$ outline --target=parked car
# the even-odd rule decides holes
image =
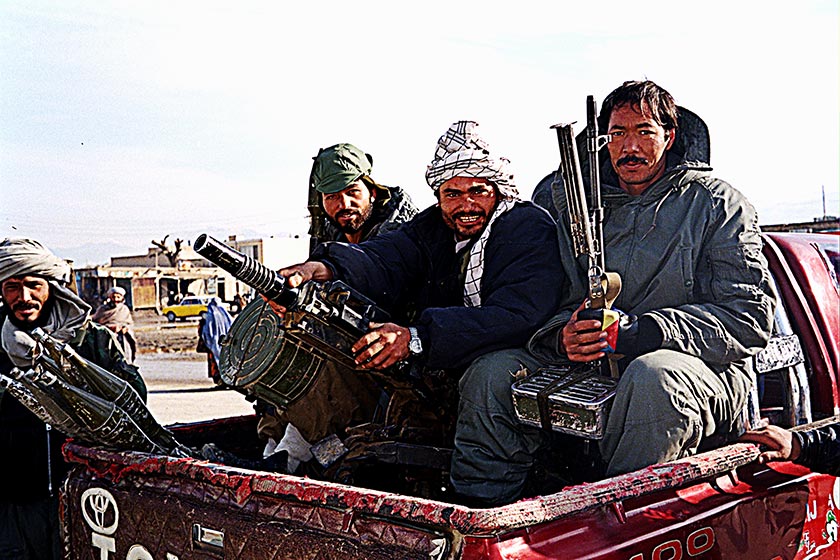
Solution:
[[[207,310],[207,306],[214,297],[208,296],[189,296],[183,298],[180,302],[174,305],[170,305],[163,307],[161,311],[162,315],[166,316],[169,322],[174,322],[179,318],[183,320],[190,317],[203,317]]]

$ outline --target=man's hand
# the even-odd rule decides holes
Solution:
[[[581,310],[586,309],[586,302],[583,302],[575,311],[570,320],[564,327],[560,336],[560,342],[569,360],[577,362],[590,362],[606,356],[604,350],[607,346],[606,338],[607,333],[601,330],[601,322],[597,320],[578,320],[578,315]]]
[[[287,285],[291,288],[297,287],[303,283],[310,280],[319,281],[327,281],[333,278],[332,271],[323,263],[319,261],[306,261],[306,262],[282,269],[277,272],[287,279]]]
[[[355,354],[355,362],[362,369],[384,369],[391,366],[404,359],[409,355],[409,349],[410,333],[408,328],[391,323],[370,323],[371,330],[359,339],[351,349]]]
[[[762,452],[759,456],[759,462],[763,464],[769,461],[792,461],[799,457],[801,450],[799,439],[793,436],[791,432],[783,428],[773,425],[769,425],[756,430],[746,431],[739,439],[739,441],[757,443],[769,447],[768,451]]]
[[[317,261],[306,261],[306,262],[294,265],[279,270],[277,273],[286,278],[288,288],[294,288],[299,286],[304,282],[312,280],[317,281],[327,281],[333,279],[333,272],[324,263]],[[273,311],[282,317],[286,310],[283,306],[269,300],[263,296],[263,297],[269,304]]]

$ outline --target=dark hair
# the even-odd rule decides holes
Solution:
[[[599,127],[602,132],[606,132],[613,109],[620,106],[627,105],[631,107],[638,107],[643,114],[647,113],[655,119],[665,130],[677,129],[677,108],[673,98],[665,89],[650,81],[645,81],[627,81],[613,91],[604,99],[598,121]]]

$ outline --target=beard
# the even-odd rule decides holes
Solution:
[[[343,210],[338,212],[334,218],[330,216],[330,222],[341,232],[347,234],[352,234],[356,233],[362,229],[369,219],[373,210],[372,204],[365,209],[357,210]]]

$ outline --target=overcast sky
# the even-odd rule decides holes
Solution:
[[[275,235],[306,232],[306,191],[312,158],[320,147],[350,141],[373,155],[375,180],[405,187],[421,208],[434,202],[423,176],[437,139],[454,120],[476,119],[494,151],[511,159],[522,194],[529,197],[536,183],[559,164],[552,123],[584,120],[585,96],[593,93],[599,101],[624,80],[650,78],[669,90],[680,104],[700,115],[709,124],[714,173],[746,194],[758,209],[761,223],[809,220],[822,214],[823,185],[829,214],[840,215],[840,74],[837,0],[816,1],[594,2],[362,2],[49,2],[1,0],[0,11],[0,236],[31,236],[58,250],[89,243],[111,242],[126,248],[123,254],[144,253],[151,240],[169,236],[192,240],[204,230],[221,235]]]

